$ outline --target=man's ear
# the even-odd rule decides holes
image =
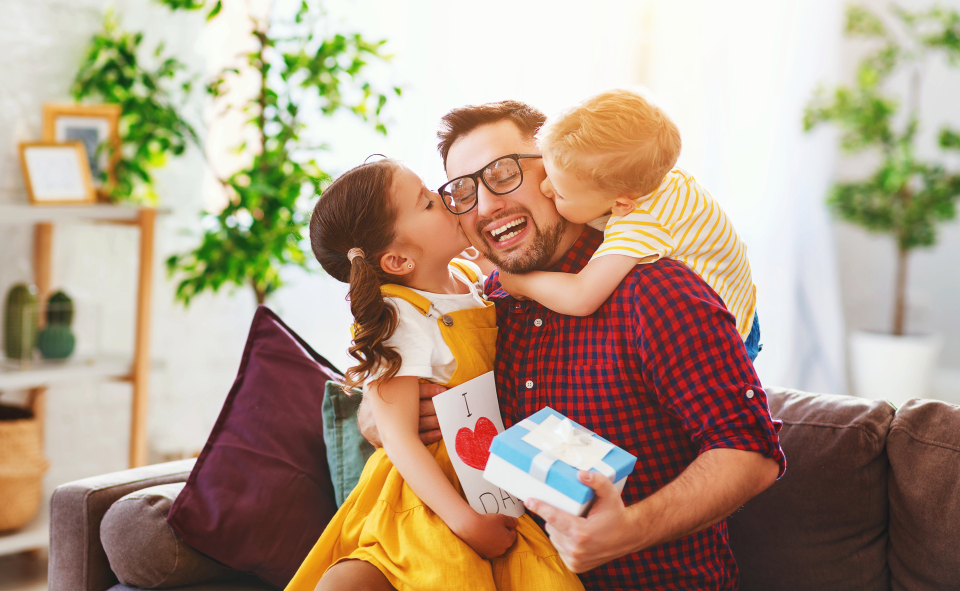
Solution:
[[[400,251],[391,249],[384,253],[380,258],[380,266],[387,274],[399,276],[405,275],[413,272],[415,266],[413,260],[406,256]]]
[[[627,194],[617,196],[611,210],[611,214],[616,217],[620,217],[629,214],[636,208],[637,204],[632,195]]]

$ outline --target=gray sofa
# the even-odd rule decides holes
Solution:
[[[771,388],[767,393],[772,415],[785,423],[779,436],[789,464],[784,477],[728,519],[731,541],[741,572],[742,590],[922,590],[960,589],[960,408],[936,401],[911,401],[898,410],[887,403],[845,396],[819,395]],[[159,484],[185,481],[194,461],[184,460],[85,479],[58,487],[51,500],[50,591],[118,591],[132,588],[119,583],[111,569],[100,539],[100,521],[113,503],[130,492]],[[264,583],[248,578],[236,578],[180,588],[192,591],[216,591],[270,589]]]

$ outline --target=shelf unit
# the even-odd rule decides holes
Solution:
[[[43,425],[46,388],[55,385],[91,381],[117,380],[129,382],[132,386],[129,467],[145,466],[147,459],[147,419],[150,364],[150,321],[156,209],[146,207],[104,204],[67,206],[33,206],[25,204],[0,204],[0,232],[4,226],[34,225],[33,254],[34,282],[38,289],[40,301],[45,301],[52,287],[51,255],[55,223],[93,223],[125,225],[139,229],[139,262],[134,347],[131,357],[99,356],[92,359],[31,363],[29,368],[7,363],[0,365],[0,390],[29,390],[31,408]],[[0,555],[46,547],[49,541],[49,515],[45,502],[38,516],[24,528],[11,534],[0,535]]]

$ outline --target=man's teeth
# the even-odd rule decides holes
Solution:
[[[505,235],[501,236],[504,232],[525,222],[525,216],[514,220],[506,224],[491,231],[490,234],[499,241],[507,240],[519,234],[521,230],[516,230]]]

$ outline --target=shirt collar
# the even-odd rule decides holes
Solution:
[[[577,273],[585,267],[594,253],[599,247],[603,240],[603,234],[589,227],[585,227],[583,231],[574,244],[564,255],[551,270],[555,272],[572,273]]]

